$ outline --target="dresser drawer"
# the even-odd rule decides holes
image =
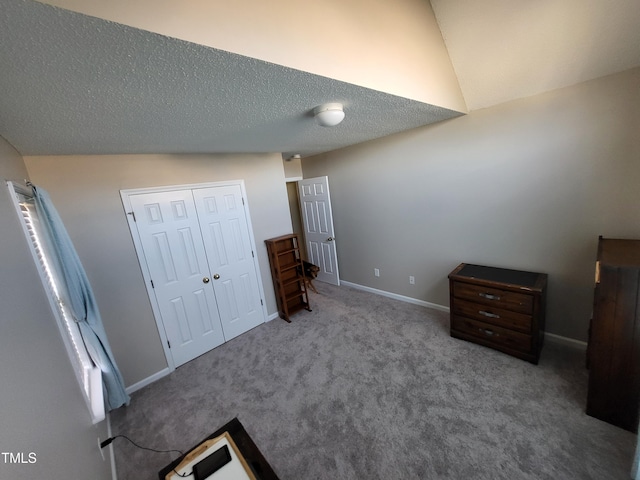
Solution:
[[[508,348],[525,354],[532,352],[532,336],[479,321],[474,320],[456,315],[452,315],[452,320],[451,331],[454,336],[456,332],[468,336],[473,337],[496,346]]]
[[[525,293],[521,293],[489,287],[467,283],[456,281],[452,282],[453,294],[455,297],[497,307],[527,314],[531,314],[533,310],[533,299],[531,295]]]
[[[531,333],[532,323],[532,316],[525,314],[500,308],[490,305],[485,305],[464,300],[457,300],[452,307],[452,312],[455,314],[468,317],[486,323],[522,332],[527,334]]]

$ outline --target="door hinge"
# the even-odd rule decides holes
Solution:
[[[127,214],[132,216],[134,222],[136,222],[135,212],[133,211],[129,212],[127,212]]]
[[[255,258],[255,255],[253,249],[252,252],[252,257]]]
[[[262,307],[264,305],[263,301],[264,300],[260,299]]]
[[[167,340],[168,348],[171,348],[170,342],[171,341]]]
[[[152,288],[155,288],[152,278],[150,281]]]
[[[244,207],[245,203],[244,197],[241,197],[242,203]]]

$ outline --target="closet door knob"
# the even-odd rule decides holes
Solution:
[[[216,280],[218,280],[220,277],[220,275],[218,274],[214,274],[213,278]]]
[[[208,277],[204,277],[202,280],[204,284],[205,283],[206,284],[210,282],[210,279]]]

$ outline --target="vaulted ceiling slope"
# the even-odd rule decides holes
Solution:
[[[640,66],[640,1],[633,0],[430,0],[469,110],[474,110],[568,86]]]
[[[77,154],[282,152],[285,156],[298,153],[304,156],[327,151],[457,116],[460,112],[295,69],[142,30],[29,0],[3,0],[0,24],[0,133],[24,155]],[[311,115],[313,108],[327,102],[343,102],[347,117],[339,127],[327,128],[318,126]]]

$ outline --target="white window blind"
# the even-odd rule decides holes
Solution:
[[[75,321],[67,305],[65,290],[55,257],[51,254],[49,246],[43,233],[35,206],[34,200],[30,192],[11,182],[7,183],[16,203],[16,207],[23,225],[25,233],[53,312],[57,322],[72,365],[90,411],[93,423],[97,423],[105,418],[104,402],[101,372],[93,363],[81,335],[79,327]]]

